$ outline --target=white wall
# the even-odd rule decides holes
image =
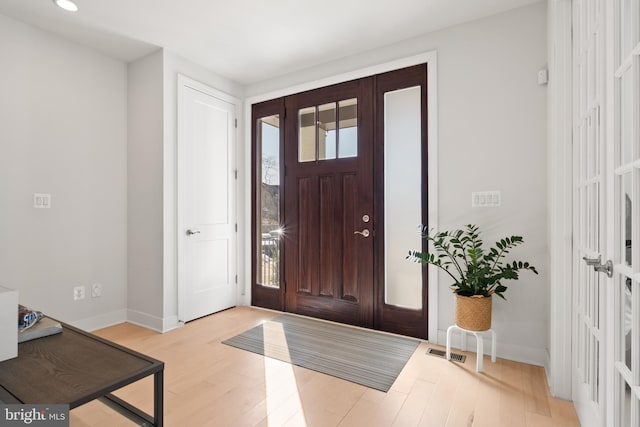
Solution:
[[[127,158],[128,286],[127,317],[129,321],[162,330],[163,306],[163,166],[163,54],[161,49],[128,65],[128,131]]]
[[[129,64],[129,119],[128,180],[129,264],[128,303],[127,320],[160,331],[167,331],[178,326],[177,235],[177,75],[182,74],[238,98],[242,97],[242,87],[166,50],[161,50]]]
[[[19,290],[21,302],[61,319],[87,328],[122,321],[126,302],[126,67],[124,63],[4,16],[0,15],[0,158],[0,284]],[[33,209],[33,195],[37,192],[52,194],[52,209]],[[86,286],[87,299],[73,302],[73,286]],[[90,288],[96,282],[103,284],[102,298],[91,298]]]
[[[546,64],[546,4],[540,3],[433,33],[398,44],[250,86],[245,90],[248,97],[254,97],[355,70],[433,50],[438,51],[438,165],[439,229],[457,228],[469,222],[481,225],[487,242],[505,235],[522,234],[527,244],[513,253],[519,258],[529,261],[538,267],[541,275],[523,274],[521,280],[510,285],[506,296],[508,301],[494,301],[494,327],[498,335],[498,354],[504,357],[541,364],[547,362],[548,330],[548,258],[546,202],[546,87],[537,85],[536,72]],[[446,276],[441,274],[439,280],[438,323],[439,337],[429,337],[433,341],[444,342],[444,329],[453,322],[453,299]],[[498,190],[502,192],[502,206],[498,208],[471,208],[471,191]]]

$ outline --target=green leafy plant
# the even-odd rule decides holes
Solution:
[[[431,264],[445,271],[455,282],[451,287],[454,292],[463,296],[490,296],[494,293],[504,299],[503,293],[508,289],[503,283],[504,280],[518,280],[520,270],[529,270],[538,275],[536,268],[527,262],[520,261],[504,262],[504,258],[512,248],[525,242],[521,236],[513,236],[502,238],[491,247],[485,250],[478,226],[470,224],[463,229],[439,232],[430,232],[423,226],[421,230],[422,237],[430,241],[435,249],[435,253],[427,253],[416,251],[409,251],[408,259],[424,264]]]

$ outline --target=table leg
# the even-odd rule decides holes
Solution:
[[[164,404],[163,395],[163,369],[154,374],[154,425],[157,427],[163,427],[163,402]]]

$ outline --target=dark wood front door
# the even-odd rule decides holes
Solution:
[[[427,67],[424,64],[272,100],[253,105],[253,201],[252,241],[253,261],[252,305],[301,314],[423,338],[427,338],[427,270],[404,259],[410,249],[428,249],[416,232],[418,223],[427,224]]]
[[[283,235],[285,304],[287,311],[356,325],[373,327],[374,299],[373,262],[374,211],[373,198],[372,77],[285,97],[286,137],[284,151],[284,231]]]

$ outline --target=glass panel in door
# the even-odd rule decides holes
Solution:
[[[409,248],[422,248],[422,240],[418,230],[422,221],[421,114],[421,86],[415,87],[384,93],[384,160],[385,180],[384,184],[385,212],[385,304],[418,310],[422,309],[423,269],[420,264],[407,262],[405,256]]]
[[[278,114],[257,119],[256,127],[257,142],[256,147],[261,153],[261,161],[259,166],[260,186],[257,190],[257,200],[259,200],[259,209],[257,213],[257,221],[259,225],[259,236],[257,236],[258,247],[256,264],[256,283],[267,287],[278,288],[280,284],[280,238],[282,234],[280,216],[280,157],[279,153],[280,139],[280,119]]]

